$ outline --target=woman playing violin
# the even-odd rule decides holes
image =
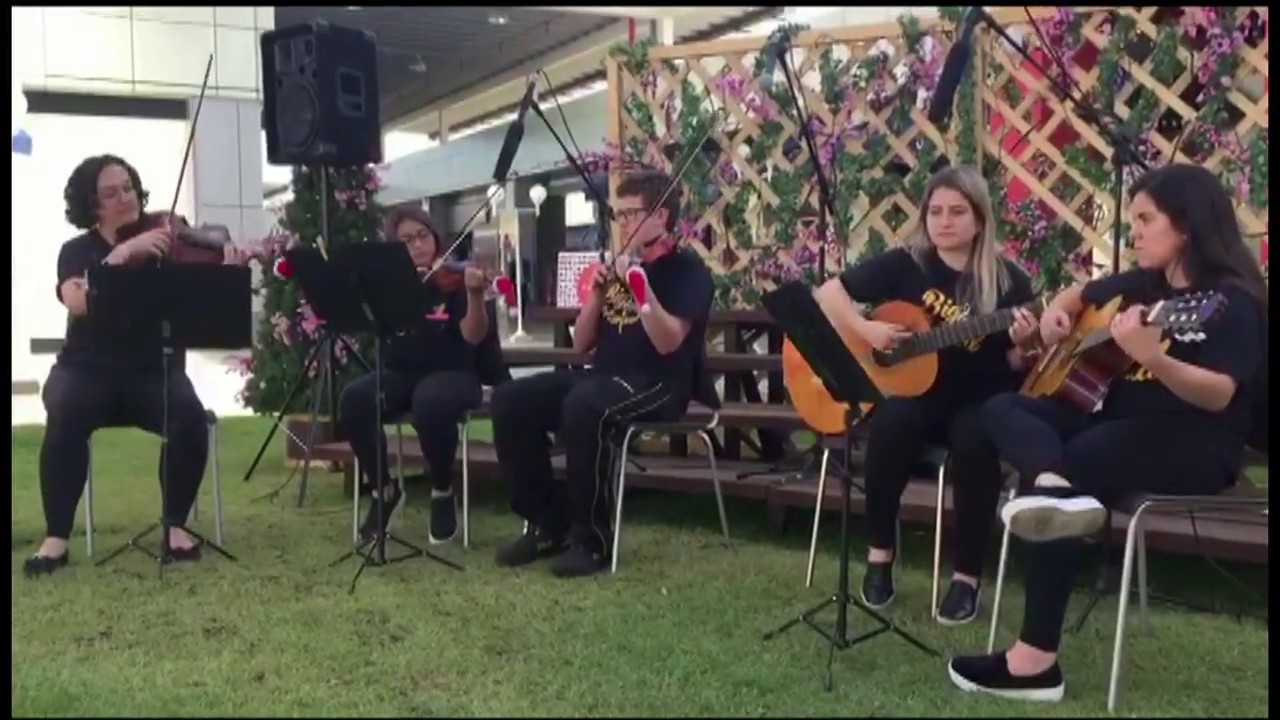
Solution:
[[[479,406],[482,395],[481,382],[476,370],[476,347],[485,339],[489,326],[484,294],[486,283],[483,271],[471,265],[462,269],[462,287],[441,280],[445,275],[431,272],[439,265],[440,238],[426,213],[417,207],[396,208],[386,221],[385,238],[404,243],[423,280],[431,309],[414,331],[392,337],[385,347],[386,369],[381,379],[385,417],[391,418],[410,413],[433,483],[429,535],[432,543],[449,542],[457,532],[456,506],[452,490],[459,421],[467,411]],[[338,425],[367,473],[378,467],[377,454],[382,454],[383,486],[382,511],[378,513],[378,501],[372,504],[359,533],[363,542],[386,530],[392,513],[403,500],[403,490],[392,482],[387,467],[385,434],[376,425],[374,398],[377,381],[372,373],[354,380],[343,391],[339,402]],[[376,488],[375,478],[365,478]]]
[[[86,483],[90,435],[99,427],[125,425],[159,434],[162,430],[164,381],[159,331],[140,330],[134,338],[100,336],[90,328],[86,275],[89,268],[99,264],[133,264],[168,254],[173,239],[169,225],[162,225],[123,240],[120,229],[137,222],[149,198],[135,167],[115,155],[98,155],[82,161],[71,173],[64,191],[66,220],[84,233],[64,243],[58,257],[55,293],[69,313],[65,341],[41,393],[48,417],[38,465],[46,524],[46,537],[35,555],[26,561],[23,569],[28,577],[54,572],[69,562],[67,543],[72,530],[75,512]],[[171,526],[167,540],[174,560],[183,561],[199,559],[200,549],[183,527],[201,484],[208,452],[205,410],[185,372],[185,354],[179,351],[172,356],[169,377],[168,434],[171,450],[166,457],[170,481],[163,512]],[[227,263],[243,263],[243,253],[229,244],[224,257]]]

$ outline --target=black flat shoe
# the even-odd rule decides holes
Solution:
[[[38,554],[31,557],[26,560],[23,567],[25,578],[35,578],[42,575],[51,574],[69,564],[69,550],[58,557],[43,556]]]
[[[188,548],[180,549],[170,546],[169,551],[169,557],[171,562],[192,562],[200,560],[202,556],[201,545],[198,543]]]

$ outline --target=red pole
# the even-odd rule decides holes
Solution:
[[[629,44],[634,45],[636,41],[636,22],[635,18],[629,18],[628,23],[628,38]]]

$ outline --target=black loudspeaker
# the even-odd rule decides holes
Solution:
[[[260,38],[263,76],[263,119],[269,163],[276,165],[312,165],[348,166],[382,163],[376,40],[371,33],[317,21],[264,32]]]

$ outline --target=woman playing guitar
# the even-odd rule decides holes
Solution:
[[[1019,639],[1010,650],[992,656],[955,658],[949,666],[951,678],[961,688],[1037,700],[1057,701],[1065,688],[1057,659],[1062,627],[1084,537],[1100,530],[1106,519],[1104,506],[1129,493],[1216,494],[1235,482],[1251,426],[1251,399],[1265,376],[1266,288],[1259,266],[1243,241],[1232,203],[1215,175],[1201,167],[1178,163],[1150,172],[1131,186],[1129,212],[1137,268],[1068,289],[1054,299],[1040,320],[1040,333],[1047,345],[1061,343],[1098,307],[1118,298],[1130,306],[1111,319],[1108,334],[1133,363],[1116,377],[1099,409],[1091,413],[1051,398],[1006,394],[992,399],[983,408],[984,424],[1003,456],[1034,489],[1005,506],[1001,516],[1011,532],[1028,541],[1025,614]],[[1197,293],[1214,295],[1219,311],[1198,333],[1162,333],[1160,325],[1147,322],[1157,313],[1150,306]]]
[[[957,517],[955,564],[952,582],[939,611],[939,620],[946,624],[964,623],[976,616],[985,545],[993,523],[1000,486],[999,459],[977,420],[980,403],[993,395],[1016,388],[1025,358],[1016,345],[1034,336],[1035,318],[1024,310],[1016,310],[1013,327],[967,345],[939,351],[939,375],[931,388],[917,397],[889,397],[871,413],[865,467],[867,515],[871,530],[868,568],[861,587],[863,602],[876,609],[888,605],[896,595],[892,575],[900,500],[911,466],[918,460],[926,440],[934,438],[948,445]],[[889,350],[909,336],[902,327],[865,318],[861,306],[897,300],[923,307],[937,325],[1030,302],[1033,293],[1027,275],[1000,255],[987,185],[976,169],[952,166],[933,175],[925,189],[917,229],[904,246],[877,255],[823,285],[814,295],[825,313],[842,332],[851,331],[878,350]]]

